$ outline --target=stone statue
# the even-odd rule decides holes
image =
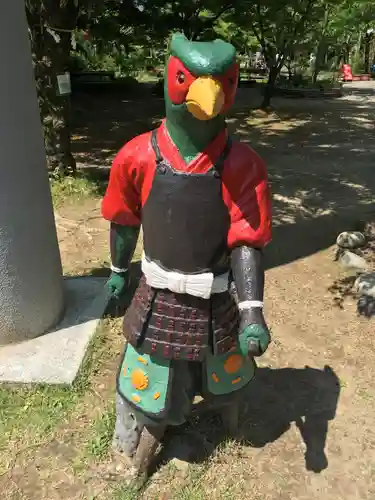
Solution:
[[[111,274],[108,284],[112,297],[119,298],[128,290],[130,264],[142,224],[144,247],[142,262],[142,276],[130,306],[125,314],[123,328],[127,342],[117,376],[117,419],[114,440],[117,449],[133,459],[135,477],[145,478],[151,460],[167,426],[183,424],[190,415],[195,396],[199,395],[217,405],[229,432],[235,433],[238,425],[238,396],[254,377],[255,365],[254,358],[264,353],[270,341],[270,335],[263,314],[264,270],[262,248],[271,241],[271,203],[266,168],[262,160],[248,145],[232,139],[228,134],[225,117],[234,102],[239,75],[234,46],[221,40],[209,42],[190,42],[180,33],[172,38],[165,79],[166,117],[157,129],[134,138],[121,149],[113,163],[108,186],[102,205],[102,216],[110,222]]]

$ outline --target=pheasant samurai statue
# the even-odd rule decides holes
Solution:
[[[254,357],[264,354],[270,341],[270,334],[263,315],[264,270],[262,248],[271,241],[271,202],[265,164],[248,145],[232,139],[228,134],[225,117],[234,102],[239,75],[234,46],[223,41],[193,42],[176,33],[172,38],[165,79],[166,117],[157,129],[134,138],[121,149],[114,160],[106,193],[102,203],[102,215],[110,224],[111,274],[108,284],[112,298],[120,298],[128,291],[130,265],[142,225],[144,249],[140,282],[124,318],[123,329],[127,341],[117,377],[117,419],[113,445],[131,458],[138,478],[147,475],[147,469],[167,426],[183,424],[191,413],[195,396],[199,395],[218,407],[228,432],[235,432],[238,424],[238,406],[244,389],[254,377],[255,367]]]

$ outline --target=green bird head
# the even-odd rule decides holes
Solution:
[[[198,150],[203,148],[225,125],[225,116],[233,104],[237,88],[239,67],[236,61],[236,50],[232,45],[221,40],[216,40],[208,42],[191,42],[182,34],[175,34],[171,40],[170,49],[170,55],[167,63],[164,88],[166,108],[166,123],[174,141],[180,146],[183,141],[182,134],[189,136],[196,145]]]

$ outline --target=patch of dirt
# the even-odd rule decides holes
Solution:
[[[114,156],[124,144],[136,135],[146,132],[156,126],[164,115],[164,102],[162,98],[152,97],[151,91],[137,97],[122,97],[113,93],[99,95],[93,94],[77,94],[73,99],[74,134],[72,140],[72,149],[79,166],[83,167],[90,166],[95,166],[99,168],[109,167]]]
[[[109,224],[101,216],[101,198],[89,198],[78,202],[69,202],[58,208],[55,214],[59,244],[61,253],[64,273],[66,275],[81,275],[88,274],[104,276],[108,274],[109,260]]]
[[[373,368],[375,360],[374,322],[357,316],[356,301],[349,295],[337,309],[329,287],[343,276],[333,257],[336,235],[368,213],[375,191],[375,177],[373,173],[373,133],[362,127],[353,117],[360,116],[370,119],[374,103],[366,97],[360,101],[338,100],[328,102],[275,100],[275,113],[270,119],[296,120],[293,126],[275,126],[271,135],[268,130],[272,125],[269,118],[265,128],[249,123],[249,100],[243,92],[231,119],[230,128],[260,153],[267,163],[274,196],[274,240],[266,250],[266,316],[272,330],[273,341],[265,356],[260,359],[257,378],[249,387],[248,396],[243,403],[241,426],[242,439],[236,443],[225,440],[216,418],[193,421],[185,429],[175,430],[190,441],[192,431],[203,436],[212,458],[192,465],[183,474],[168,464],[162,464],[142,496],[146,500],[157,498],[203,500],[251,498],[255,500],[372,500],[375,496],[375,393],[373,389]],[[52,441],[26,459],[19,458],[16,465],[17,481],[7,475],[0,478],[0,487],[10,499],[45,500],[111,499],[112,487],[121,483],[122,467],[112,476],[114,466],[110,457],[99,462],[88,460],[84,453],[92,422],[115,396],[114,379],[121,345],[120,326],[111,330],[107,360],[94,366],[94,384],[67,422],[62,422]],[[108,225],[100,217],[100,199],[88,199],[78,204],[66,204],[58,210],[57,224],[64,268],[67,274],[84,274],[108,266]],[[77,136],[87,138],[93,133],[92,146],[83,139],[79,143],[100,166],[118,146],[119,136],[113,141],[112,130],[120,131],[129,103],[124,103],[102,115],[98,134],[92,121],[82,132],[83,125],[77,128]],[[97,104],[94,110],[83,110],[80,119],[93,116],[99,108]],[[125,491],[116,498],[141,498]],[[109,123],[104,127],[105,116],[109,117]],[[141,119],[136,108],[132,114]]]
[[[13,458],[8,471],[0,477],[0,487],[2,492],[6,492],[4,499],[11,500],[81,500],[89,498],[95,498],[104,491],[111,488],[113,478],[109,481],[107,471],[116,463],[109,454],[104,457],[100,463],[86,451],[89,440],[103,438],[96,434],[92,424],[113,401],[115,390],[115,376],[123,343],[120,320],[105,321],[99,336],[99,342],[93,354],[94,359],[93,368],[90,372],[90,384],[87,391],[68,417],[60,422],[49,438],[39,444],[20,448]]]
[[[110,272],[109,224],[101,215],[101,198],[88,198],[75,202],[67,202],[56,210],[55,215],[59,245],[61,254],[64,275],[69,276],[78,276],[87,275],[103,277],[109,276]],[[140,236],[134,255],[134,261],[139,260],[142,252],[142,232]]]

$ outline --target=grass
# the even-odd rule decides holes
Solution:
[[[15,386],[1,386],[0,391],[0,475],[4,474],[12,465],[21,454],[24,460],[35,448],[43,446],[53,439],[58,429],[68,426],[73,414],[81,412],[85,395],[90,392],[93,377],[99,372],[106,359],[113,354],[108,344],[108,334],[111,330],[111,323],[105,321],[89,347],[88,351],[77,378],[72,387],[38,385],[25,387]],[[89,428],[90,446],[88,445],[88,454],[93,454],[99,458],[103,457],[109,443],[109,437],[114,420],[113,410],[108,410],[100,421],[95,423],[93,428]]]
[[[123,471],[117,473],[116,462],[112,462],[110,450],[115,420],[115,393],[114,374],[118,364],[117,355],[123,342],[119,334],[121,330],[120,320],[105,319],[89,348],[88,353],[73,387],[59,387],[37,386],[24,388],[16,387],[4,387],[0,389],[0,491],[10,491],[13,471],[25,470],[27,489],[33,493],[29,498],[48,499],[48,494],[39,493],[37,481],[45,487],[57,486],[61,483],[66,484],[68,477],[75,489],[75,495],[68,491],[58,498],[73,500],[87,498],[99,500],[208,500],[219,498],[224,500],[239,498],[233,488],[233,482],[230,475],[225,475],[219,479],[212,476],[212,470],[218,466],[214,461],[208,460],[202,464],[189,465],[181,478],[181,473],[171,462],[162,467],[159,476],[152,479],[141,496],[138,491],[123,483]],[[211,490],[216,489],[220,482],[218,496],[211,497]],[[4,500],[14,500],[21,497],[5,495]],[[235,453],[231,447],[227,456],[231,456]],[[226,449],[219,452],[227,454]]]
[[[51,190],[54,206],[59,207],[68,198],[72,201],[76,201],[88,198],[98,197],[102,191],[102,183],[97,179],[81,174],[77,174],[76,176],[52,177],[50,181]]]
[[[0,389],[0,474],[5,473],[18,454],[22,452],[24,454],[28,451],[47,442],[50,438],[56,426],[66,421],[69,412],[78,401],[79,391],[43,386],[32,388],[16,388]]]
[[[139,498],[139,492],[136,488],[132,488],[127,486],[119,485],[120,486],[116,486],[112,493],[112,496],[110,500],[138,500]]]
[[[123,484],[118,484],[112,491],[112,495],[109,500],[135,500],[141,498],[147,500],[208,500],[209,498],[203,487],[204,475],[210,462],[207,461],[204,465],[189,465],[188,471],[186,477],[182,478],[179,475],[172,462],[166,464],[162,471],[161,476],[156,484],[150,484],[151,487],[141,496],[140,492],[136,489]],[[160,482],[160,488],[158,487]]]
[[[103,411],[94,421],[91,427],[90,432],[91,436],[86,446],[86,450],[85,451],[87,456],[97,461],[103,460],[107,455],[111,444],[114,425],[115,425],[116,417],[115,405],[111,402],[110,406]]]
[[[206,500],[207,496],[203,489],[202,483],[204,478],[204,474],[206,470],[206,466],[190,466],[189,470],[189,474],[186,480],[186,483],[181,489],[177,487],[173,498],[180,500]]]
[[[101,328],[94,340],[74,387],[0,387],[0,483],[1,499],[76,500],[237,500],[249,497],[253,500],[283,498],[295,499],[305,495],[317,499],[320,491],[331,491],[331,498],[344,498],[336,485],[339,477],[342,490],[366,500],[374,497],[365,489],[371,486],[371,479],[366,475],[366,468],[371,459],[371,413],[373,401],[365,389],[356,390],[356,398],[343,397],[337,421],[329,424],[330,467],[321,477],[304,472],[303,442],[293,425],[287,433],[261,449],[251,448],[248,444],[227,442],[214,452],[213,457],[198,465],[190,465],[187,469],[174,467],[173,462],[162,466],[150,481],[142,495],[124,484],[123,470],[109,478],[108,470],[116,470],[109,451],[114,421],[115,374],[118,363],[118,355],[123,342],[119,333],[122,327],[115,321],[104,320]],[[304,333],[300,348],[292,327],[291,334],[279,327],[279,345],[271,354],[275,366],[316,363],[320,366],[324,360],[322,353],[332,347],[329,334],[321,341],[322,327],[318,320],[316,327]],[[75,178],[53,179],[51,184],[55,206],[68,198],[72,201],[100,195],[101,184],[93,179],[79,175]],[[256,410],[252,418],[243,422],[253,433],[258,427],[262,435],[264,422],[272,426],[279,406],[272,403],[276,388],[261,383],[258,402],[249,405]],[[262,118],[253,111],[248,118],[252,130],[262,129],[262,137],[272,134],[272,128],[283,131],[298,126],[302,121],[279,112]],[[288,406],[294,382],[290,381],[279,399]],[[98,255],[98,247],[95,239],[91,252],[85,255],[89,267]],[[202,430],[208,439],[218,431],[203,422]],[[340,368],[343,379],[352,380],[353,364],[348,369]],[[365,434],[368,445],[361,450],[361,443],[354,442],[350,436],[360,439]],[[271,274],[272,280],[284,282],[285,274]],[[351,465],[343,467],[342,455],[352,457]],[[357,416],[361,411],[366,412],[366,421],[363,426]],[[319,309],[311,309],[319,320],[322,301],[319,295]],[[316,356],[304,348],[316,345]],[[297,270],[297,276],[306,277],[308,272]],[[285,289],[293,297],[293,283]],[[348,337],[348,347],[359,346]],[[361,366],[366,366],[359,357],[351,356],[354,362],[361,360]],[[329,361],[345,364],[340,357]],[[360,372],[359,385],[365,382]],[[342,472],[349,473],[347,481]],[[12,477],[13,469],[18,476]],[[292,271],[288,266],[285,273]]]

